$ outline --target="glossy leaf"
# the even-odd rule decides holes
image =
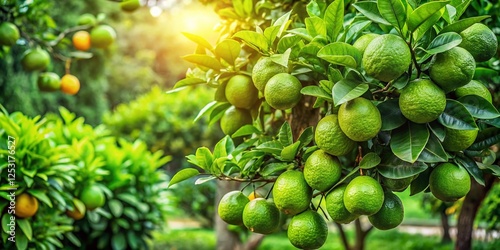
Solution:
[[[460,18],[462,14],[466,11],[467,7],[469,6],[472,1],[473,0],[461,0],[457,1],[451,1],[451,3],[456,9],[456,13],[455,17],[456,19]]]
[[[196,152],[195,157],[196,155],[196,161],[200,164],[196,166],[198,166],[203,169],[209,170],[213,163],[213,158],[212,154],[208,148],[204,147],[201,147],[197,149]]]
[[[288,122],[284,122],[280,129],[278,137],[279,140],[283,146],[288,146],[292,144],[293,144],[293,136],[291,127],[289,123]]]
[[[211,50],[213,50],[212,45],[204,38],[198,35],[185,32],[182,32],[182,34],[192,41],[205,48]]]
[[[336,42],[327,45],[322,48],[317,54],[318,57],[327,61],[333,64],[338,65],[344,66],[352,68],[357,68],[361,64],[361,60],[362,56],[358,49],[355,48],[351,45],[346,43],[340,42]]]
[[[296,141],[296,142],[283,148],[283,149],[281,152],[281,158],[286,161],[290,161],[294,160],[300,147],[300,141]]]
[[[335,106],[337,106],[361,96],[368,90],[369,86],[365,83],[361,83],[345,79],[338,82],[333,86],[332,91],[333,99]]]
[[[283,147],[282,143],[278,141],[269,141],[261,144],[256,147],[259,151],[270,153],[276,155],[281,155],[281,150],[282,152]]]
[[[390,25],[390,23],[381,16],[377,6],[377,3],[374,1],[363,1],[361,2],[357,2],[352,5],[361,13],[369,19],[376,23],[382,24],[385,25]]]
[[[189,62],[196,64],[200,66],[206,67],[217,71],[223,68],[221,64],[217,59],[213,57],[208,55],[192,54],[193,55],[188,55],[183,57],[183,59]]]
[[[14,222],[16,222],[18,226],[24,234],[29,241],[31,241],[33,236],[33,231],[30,222],[29,223],[28,219],[19,219],[19,218]]]
[[[318,35],[327,37],[325,36],[327,35],[325,22],[321,18],[317,17],[309,17],[305,19],[305,21],[306,29],[311,36],[314,37],[318,36]]]
[[[428,123],[430,130],[437,138],[438,140],[442,142],[444,139],[446,135],[446,131],[444,126],[439,123],[439,122],[435,120],[434,122]]]
[[[484,180],[483,172],[480,170],[476,162],[462,153],[457,153],[455,159],[454,159],[456,164],[461,166],[465,168],[469,173],[476,181],[478,183],[483,186],[485,185]]]
[[[46,193],[41,190],[30,189],[30,190],[26,191],[35,197],[40,201],[44,203],[51,208],[52,208],[52,204],[51,200],[47,195]]]
[[[446,103],[446,107],[443,113],[439,116],[438,121],[443,125],[451,129],[462,130],[468,130],[477,129],[477,125],[475,123],[474,119],[467,109],[466,109],[464,105],[459,102],[455,100],[448,99]]]
[[[473,17],[465,18],[449,25],[443,28],[440,32],[440,34],[448,32],[454,32],[459,33],[466,29],[472,25],[481,21],[487,18],[489,18],[489,16],[477,16]]]
[[[254,126],[250,124],[246,125],[245,125],[238,129],[232,136],[234,138],[239,137],[246,136],[254,134],[261,134],[261,131],[257,128]]]
[[[328,28],[327,33],[331,41],[337,41],[337,38],[341,31],[343,27],[344,19],[344,0],[334,0],[327,8],[324,17],[325,23]]]
[[[442,16],[442,12],[436,12],[431,16],[429,17],[427,21],[423,23],[413,32],[413,36],[415,41],[418,41],[427,34],[427,33],[439,20]]]
[[[437,12],[441,12],[443,8],[444,7],[450,2],[448,1],[435,1],[431,2],[425,3],[416,8],[409,16],[407,21],[408,27],[409,30],[413,32],[414,31],[426,22],[430,22],[428,21],[433,19],[430,18]]]
[[[379,165],[381,161],[381,158],[377,154],[373,152],[370,152],[365,155],[364,155],[359,164],[359,167],[362,169],[370,169],[375,167]]]
[[[420,173],[419,174],[412,182],[410,186],[410,196],[417,194],[426,190],[429,185],[429,179],[431,171],[431,169],[427,169],[427,170]]]
[[[490,102],[483,98],[479,96],[475,95],[469,95],[461,97],[456,101],[458,101],[465,106],[465,107],[470,113],[473,117],[480,119],[492,119],[500,117],[500,113],[498,111]]]
[[[270,176],[282,171],[285,171],[291,164],[283,162],[277,162],[275,163],[270,163],[264,166],[260,172],[259,170],[260,175],[264,176],[265,177]]]
[[[242,30],[244,31],[240,31],[233,35],[233,37],[239,38],[243,40],[246,44],[259,52],[267,54],[269,54],[269,46],[268,42],[263,34],[258,33],[254,31],[250,31]]]
[[[185,78],[177,82],[176,83],[173,88],[175,89],[187,86],[198,85],[198,84],[202,84],[206,83],[206,80],[201,79],[197,78]]]
[[[235,60],[237,59],[240,53],[241,49],[240,45],[237,41],[230,39],[226,39],[216,45],[215,52],[215,54],[223,59],[227,62],[234,65]]]
[[[377,0],[377,4],[379,12],[384,19],[386,20],[395,27],[400,30],[402,30],[404,25],[405,25],[406,18],[407,16],[406,9],[401,0]]]
[[[468,149],[470,150],[477,151],[481,151],[487,149],[491,146],[496,144],[500,142],[500,129],[495,127],[491,127],[480,131],[479,132],[475,141]]]
[[[437,137],[433,134],[429,137],[429,139],[424,149],[420,155],[418,159],[418,161],[429,163],[447,162],[448,160],[448,155],[441,144],[441,143]]]
[[[169,187],[173,185],[183,181],[200,174],[198,170],[193,168],[185,168],[176,173],[172,178],[169,183],[168,186]]]
[[[428,54],[435,54],[444,52],[453,48],[454,47],[458,46],[462,41],[462,37],[457,33],[453,32],[449,32],[438,35],[434,39],[425,50]]]
[[[426,170],[429,167],[425,163],[421,162],[410,163],[402,160],[397,157],[393,155],[381,163],[377,168],[379,173],[383,176],[387,178],[396,179],[401,179],[414,176]]]
[[[407,120],[401,112],[399,105],[399,99],[390,99],[377,105],[378,110],[379,109],[382,119],[382,126],[381,131],[389,131],[397,128],[405,124]]]
[[[405,125],[404,125],[399,128],[392,131],[391,136],[390,148],[395,155],[401,159],[408,162],[413,163],[417,160],[419,156],[422,152],[426,145],[429,139],[430,133],[425,125],[409,122]]]
[[[300,92],[301,94],[306,95],[317,97],[318,97],[329,100],[333,100],[331,95],[323,90],[321,87],[315,85],[311,85],[309,86],[303,87]]]
[[[198,121],[198,120],[213,109],[218,103],[219,102],[213,101],[207,104],[201,109],[197,115],[194,120],[194,122]]]
[[[313,127],[306,127],[308,128],[304,129],[297,140],[301,142],[301,147],[307,146],[307,145],[311,143],[314,137],[314,134]]]
[[[209,176],[205,177],[201,177],[197,179],[196,178],[195,185],[199,185],[212,180],[217,179],[217,177],[215,176]]]

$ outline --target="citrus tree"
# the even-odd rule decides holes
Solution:
[[[411,195],[427,191],[442,201],[451,202],[462,198],[482,186],[488,189],[499,175],[494,145],[500,141],[499,113],[490,90],[498,83],[475,79],[476,72],[493,68],[498,59],[498,42],[496,34],[485,23],[489,15],[462,17],[472,1],[413,1],[391,0],[363,1],[265,1],[235,0],[231,1],[216,1],[216,11],[222,18],[220,39],[213,45],[198,35],[185,33],[186,37],[197,44],[196,52],[183,58],[196,66],[188,70],[185,78],[176,83],[175,88],[204,84],[217,89],[214,99],[201,110],[199,116],[207,115],[211,121],[219,121],[225,135],[214,148],[201,147],[187,159],[198,168],[181,169],[172,179],[169,186],[197,175],[197,184],[212,180],[246,183],[240,191],[227,193],[219,202],[218,210],[220,218],[230,224],[241,225],[256,233],[267,234],[278,231],[285,217],[289,219],[287,234],[292,245],[305,249],[320,248],[325,241],[328,230],[325,220],[330,220],[339,225],[355,221],[360,229],[359,217],[366,216],[374,228],[385,230],[397,227],[405,216],[401,200],[393,193],[409,189]],[[470,233],[458,238],[457,249],[470,249],[472,223],[459,221],[459,231]],[[242,195],[260,189],[270,190],[262,197],[246,197]],[[474,218],[477,209],[465,209],[468,216]],[[363,249],[362,240],[353,247]],[[369,230],[362,230],[362,239]],[[345,247],[350,247],[344,236]]]

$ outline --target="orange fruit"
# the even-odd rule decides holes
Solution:
[[[16,197],[15,215],[18,217],[23,218],[27,218],[31,217],[36,214],[37,211],[39,206],[38,204],[38,200],[34,197],[27,193],[22,193]]]
[[[73,210],[67,210],[66,213],[69,217],[74,219],[75,220],[81,220],[85,215],[86,210],[85,208],[85,204],[83,204],[83,202],[77,199],[73,199]]]
[[[65,74],[61,79],[61,90],[62,92],[70,95],[74,95],[78,93],[80,88],[80,84],[79,80],[76,76],[69,74]]]
[[[73,45],[77,50],[86,51],[91,47],[90,35],[87,31],[83,31],[83,30],[75,33],[72,38]]]

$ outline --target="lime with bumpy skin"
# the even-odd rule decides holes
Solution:
[[[263,92],[268,81],[272,77],[280,73],[285,73],[288,71],[287,67],[280,64],[276,63],[269,57],[261,57],[254,66],[252,70],[252,79],[255,86],[259,91]]]
[[[347,224],[355,220],[358,216],[349,212],[346,208],[344,202],[344,194],[347,184],[341,184],[333,189],[326,195],[325,200],[326,209],[328,213],[333,221],[338,223]]]
[[[326,116],[319,121],[316,127],[314,136],[316,145],[321,149],[328,153],[332,155],[338,156],[342,156],[347,154],[353,151],[356,147],[356,142],[352,140],[344,133],[340,127],[338,119],[338,115],[334,114]]]
[[[445,150],[450,151],[456,152],[464,150],[471,146],[474,142],[478,134],[478,129],[470,130],[458,130],[447,128],[445,128],[446,134],[442,145]]]
[[[454,90],[457,88],[465,85],[471,81],[474,75],[476,64],[473,56],[466,50],[460,47],[455,47],[451,49],[435,55],[435,59],[429,69],[429,74],[432,81],[442,88],[446,93]]]
[[[305,163],[303,173],[306,181],[310,187],[321,192],[326,191],[339,181],[341,176],[342,171],[342,167],[337,157],[330,155],[324,151],[320,149],[312,153],[307,159]]]
[[[431,173],[429,179],[429,186],[432,193],[435,197],[443,201],[448,202],[452,202],[457,200],[465,196],[470,190],[471,185],[471,181],[470,176],[467,170],[462,167],[456,165],[451,163],[443,163],[434,168],[434,169]]]
[[[236,75],[232,76],[225,87],[225,95],[229,103],[238,108],[251,109],[258,99],[258,91],[255,87],[250,77],[243,75]]]
[[[326,223],[322,216],[315,211],[309,209],[303,212],[292,217],[289,224],[287,232],[287,236],[290,242],[296,247],[302,249],[315,249],[319,248],[324,245],[328,235],[328,228]]]
[[[416,123],[425,123],[430,122],[438,118],[445,109],[446,105],[446,97],[444,91],[430,80],[426,79],[420,79],[411,82],[402,90],[399,99],[399,104],[402,114],[409,120]]]
[[[382,122],[380,113],[376,106],[369,100],[362,97],[358,97],[341,105],[339,109],[338,116],[339,125],[341,129],[351,140],[360,142],[369,140],[377,135],[381,128]]]
[[[309,208],[310,203],[312,198],[312,189],[308,185],[304,177],[303,173],[297,170],[288,170],[279,175],[275,182],[272,192],[275,204],[281,211],[287,215],[294,215],[299,213]]]
[[[471,80],[469,83],[463,86],[456,89],[455,92],[456,97],[458,98],[469,95],[476,95],[481,97],[485,99],[489,102],[492,103],[492,96],[489,90],[484,84],[479,81],[475,80]]]
[[[252,117],[250,111],[245,109],[236,108],[232,106],[226,110],[220,121],[220,125],[222,130],[224,134],[228,135],[232,135],[233,134],[244,125],[252,124]]]
[[[286,73],[280,73],[270,78],[265,87],[264,94],[265,99],[268,104],[272,107],[276,109],[283,110],[290,109],[296,106],[300,100],[302,96],[300,92],[302,88],[301,82],[294,76],[290,74]]]
[[[244,195],[241,191],[231,191],[223,196],[220,201],[218,207],[218,213],[220,218],[224,221],[229,224],[236,225],[241,225],[243,222],[243,211],[247,203],[250,201],[248,197]]]
[[[406,42],[401,37],[391,34],[384,34],[373,39],[368,45],[364,51],[362,59],[362,64],[366,72],[366,74],[379,80],[385,82],[391,81],[402,75],[409,67],[411,63],[411,52]]]
[[[382,182],[385,188],[386,188],[389,190],[396,192],[401,192],[405,190],[410,185],[414,178],[413,177],[409,177],[400,179],[394,179],[383,177],[382,178]]]
[[[243,212],[243,224],[251,231],[255,233],[266,234],[272,233],[279,227],[280,223],[280,213],[278,209],[272,202],[267,200],[263,198],[256,198],[245,205]]]
[[[345,189],[344,196],[344,203],[347,210],[351,213],[357,215],[370,215],[374,214],[379,211],[383,204],[384,198],[384,192],[380,184],[376,180],[369,176],[359,176],[350,181]]]
[[[380,230],[387,230],[392,229],[400,225],[404,218],[404,209],[403,204],[401,200],[398,196],[391,192],[385,192],[384,197],[384,201],[381,209],[376,213],[368,217],[371,224],[376,228]]]
[[[361,53],[362,54],[363,54],[370,42],[374,39],[380,35],[378,34],[372,33],[368,33],[361,36],[353,43],[353,47],[357,48]]]
[[[487,26],[481,23],[476,23],[461,32],[462,41],[459,46],[469,51],[476,61],[477,62],[482,62],[487,61],[494,56],[497,51],[498,42],[495,33]]]

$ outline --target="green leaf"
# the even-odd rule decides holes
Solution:
[[[442,16],[442,12],[435,12],[433,15],[428,18],[426,22],[422,23],[413,33],[413,36],[415,41],[420,41],[421,38],[425,36],[430,29],[437,23]]]
[[[408,162],[413,163],[417,160],[419,156],[422,152],[426,145],[429,139],[430,133],[425,125],[408,122],[408,123],[395,130],[391,132],[391,138],[390,147],[393,153],[401,159]]]
[[[433,122],[427,124],[432,132],[437,138],[439,141],[443,142],[446,135],[446,131],[444,126],[442,125],[437,121],[433,121]]]
[[[490,17],[491,16],[479,16],[471,17],[460,20],[445,27],[439,32],[440,34],[448,32],[454,32],[459,33],[466,29],[472,25]]]
[[[452,6],[454,6],[456,9],[456,13],[455,18],[457,19],[461,17],[461,16],[466,10],[469,5],[472,1],[473,0],[457,0],[451,2]]]
[[[379,109],[382,119],[382,126],[381,131],[389,131],[397,128],[405,124],[407,120],[401,112],[399,105],[399,99],[390,99],[377,105],[378,110]]]
[[[409,16],[408,21],[407,19],[408,29],[413,32],[414,31],[426,22],[429,22],[430,18],[436,13],[438,12],[442,12],[443,7],[444,7],[450,2],[448,1],[435,1],[431,2],[425,3],[415,9]]]
[[[381,16],[377,6],[377,3],[374,1],[364,1],[360,2],[357,2],[352,5],[361,13],[366,17],[376,23],[382,24],[385,25],[390,25],[390,23],[388,22]]]
[[[277,19],[272,25],[273,26],[280,26],[278,34],[277,32],[277,37],[282,37],[283,33],[286,32],[287,29],[291,22],[290,18],[292,11],[289,11]],[[273,40],[270,41],[274,41],[274,38]]]
[[[405,24],[406,19],[407,15],[405,7],[402,2],[401,0],[377,0],[377,4],[379,12],[384,19],[386,20],[395,27],[400,30],[402,30]]]
[[[488,124],[497,128],[500,128],[500,118],[494,118],[496,119],[483,120],[479,121],[486,124]]]
[[[337,38],[341,31],[343,27],[344,19],[344,0],[335,0],[328,6],[325,12],[324,18],[326,25],[328,28],[327,32],[329,39],[330,37],[330,41],[337,41]]]
[[[107,202],[111,213],[114,217],[118,218],[122,215],[123,211],[123,205],[119,200],[113,199]]]
[[[231,154],[234,150],[235,146],[233,141],[230,136],[226,136],[223,138],[215,145],[213,153],[213,158],[216,159],[221,157],[225,157]]]
[[[300,141],[298,141],[294,143],[283,148],[283,149],[281,152],[281,158],[285,161],[290,161],[294,160],[296,155],[299,150],[301,143],[300,145]]]
[[[240,45],[237,41],[230,39],[226,39],[216,45],[215,52],[215,54],[223,59],[227,62],[233,65],[234,65],[235,61],[238,57],[240,53],[241,49]]]
[[[287,50],[293,47],[298,44],[301,40],[301,37],[298,36],[293,34],[287,34],[280,39],[277,46],[277,49],[279,53],[283,53]]]
[[[258,33],[254,31],[250,31],[242,30],[244,31],[240,31],[233,35],[233,37],[239,38],[249,46],[254,49],[261,53],[265,54],[269,54],[269,46],[268,42],[266,38],[263,34]]]
[[[351,80],[344,79],[334,84],[332,91],[333,99],[335,106],[337,106],[361,96],[368,90],[369,86],[365,83],[356,82]]]
[[[11,215],[7,213],[4,213],[2,217],[2,221],[1,219],[2,224],[2,228],[4,233],[6,234],[10,231],[10,227],[8,225],[11,221],[11,216],[14,217],[14,215]]]
[[[479,96],[475,95],[469,95],[460,97],[457,101],[463,104],[473,117],[480,119],[492,119],[500,117],[500,113],[498,111],[490,102],[483,98]]]
[[[267,27],[264,31],[264,36],[267,40],[270,43],[268,44],[273,44],[277,37],[280,30],[280,27],[276,26],[269,26],[271,27]]]
[[[454,47],[458,46],[462,41],[462,37],[457,33],[453,32],[449,32],[438,35],[434,39],[425,50],[428,54],[435,54],[444,52],[453,48]]]
[[[272,61],[285,67],[288,67],[288,63],[290,54],[291,53],[291,49],[287,49],[283,54],[274,54],[270,56],[270,58]]]
[[[260,150],[260,151],[269,153],[280,156],[283,148],[283,145],[278,141],[267,141],[269,142],[265,142],[257,146],[256,149]]]
[[[289,163],[279,162],[275,163],[270,163],[263,167],[259,172],[261,176],[265,177],[270,176],[279,172],[286,170],[290,165]]]
[[[311,36],[314,37],[318,36],[318,35],[326,37],[326,35],[327,35],[325,22],[321,18],[317,17],[313,16],[315,17],[309,17],[305,19],[305,21],[306,29]]]
[[[216,101],[212,101],[204,106],[199,112],[197,116],[195,117],[194,122],[198,121],[199,119],[207,113],[211,111],[213,107],[217,105],[219,103]]]
[[[195,181],[195,185],[199,185],[209,181],[213,180],[217,178],[216,176],[209,176],[205,177],[201,177],[199,178]]]
[[[201,173],[196,169],[192,168],[185,168],[187,169],[183,169],[178,172],[173,176],[168,185],[168,187],[169,187],[177,183],[181,182],[197,175]]]
[[[23,250],[27,249],[28,245],[28,241],[27,237],[23,234],[18,234],[20,235],[16,235],[15,243],[16,247],[17,250]],[[46,241],[51,238],[47,238],[45,239]]]
[[[479,168],[476,162],[462,153],[457,153],[455,158],[454,159],[456,164],[460,166],[465,168],[469,173],[476,181],[478,183],[483,186],[485,185],[484,180],[483,173]]]
[[[41,190],[29,189],[30,190],[26,191],[35,197],[40,201],[44,203],[51,208],[52,208],[52,203],[50,199],[46,194],[46,193]]]
[[[317,97],[332,101],[333,100],[331,95],[323,90],[321,87],[314,85],[308,85],[310,86],[303,87],[300,92],[302,93],[300,94],[307,95]]]
[[[262,133],[259,129],[254,126],[250,124],[246,125],[245,125],[238,129],[232,136],[234,138],[239,137],[246,136],[254,134],[262,134]]]
[[[253,13],[253,0],[243,0],[243,9],[246,16],[251,16]]]
[[[414,176],[424,171],[428,168],[427,164],[420,162],[411,163],[404,161],[393,155],[392,155],[380,164],[377,168],[380,174],[387,178],[396,179],[401,179]]]
[[[297,140],[301,142],[301,147],[303,147],[309,145],[312,141],[314,137],[314,132],[313,127],[308,127],[303,131],[302,132]]]
[[[121,250],[126,248],[127,247],[127,243],[124,234],[113,234],[111,242],[112,249],[115,250]]]
[[[359,167],[362,169],[370,169],[375,167],[379,165],[381,161],[381,158],[377,154],[373,152],[370,152],[365,155],[364,155],[359,164]]]
[[[197,35],[185,32],[182,32],[182,34],[192,41],[205,48],[212,51],[213,49],[211,44],[202,37]]]
[[[351,45],[346,43],[340,42],[334,42],[323,47],[317,54],[318,57],[327,61],[333,64],[338,65],[344,66],[352,68],[357,68],[361,64],[361,60],[362,56],[358,49],[355,48]]]
[[[426,171],[420,173],[412,182],[410,186],[410,196],[417,194],[426,190],[429,185],[429,179],[431,171],[431,169],[427,169]]]
[[[219,61],[215,58],[211,56],[207,55],[196,54],[193,54],[185,56],[184,55],[183,59],[189,62],[218,71],[223,68],[223,67]]]
[[[491,146],[496,144],[500,142],[500,129],[495,127],[491,127],[480,131],[479,132],[476,139],[472,145],[467,150],[480,151],[487,149]]]
[[[282,145],[283,146],[288,146],[292,144],[293,144],[293,136],[290,124],[288,122],[284,122],[280,129],[279,133],[278,138]]]
[[[477,129],[477,125],[475,123],[474,119],[467,109],[466,109],[464,105],[457,101],[456,100],[448,99],[446,105],[444,112],[439,116],[438,121],[443,125],[451,129],[462,130],[470,130]]]
[[[196,150],[196,158],[197,162],[201,165],[199,165],[202,169],[209,170],[213,163],[213,156],[209,149],[205,147],[201,147]]]
[[[16,221],[17,224],[29,241],[31,241],[33,236],[33,233],[31,225],[28,219],[19,219],[19,217]]]
[[[448,160],[448,155],[442,146],[438,138],[433,134],[432,134],[429,139],[424,149],[420,155],[418,159],[418,161],[429,163],[447,162]]]
[[[69,57],[75,58],[78,59],[89,59],[93,57],[93,54],[89,52],[77,51],[73,51],[69,53],[68,52]]]

